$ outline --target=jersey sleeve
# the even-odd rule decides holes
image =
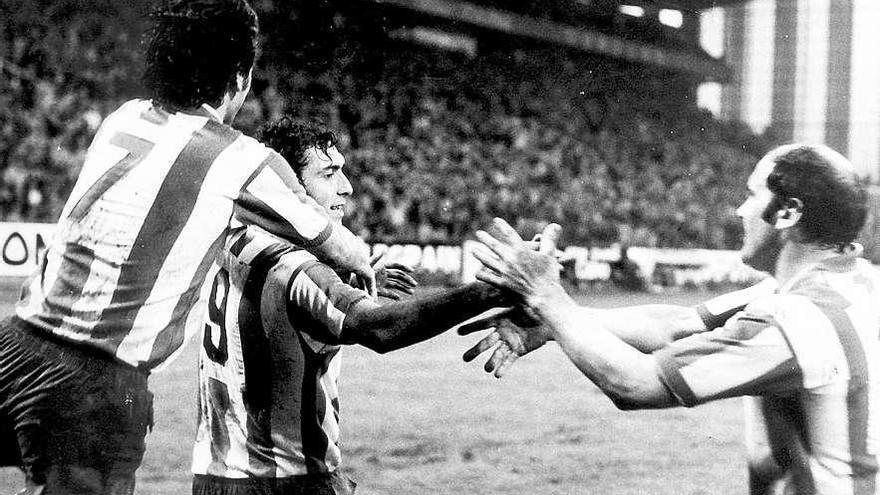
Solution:
[[[309,248],[322,244],[332,233],[332,224],[324,211],[313,199],[308,196],[291,168],[284,158],[271,150],[266,158],[245,183],[236,199],[235,218],[242,223],[256,225],[303,248]]]
[[[292,326],[309,337],[327,345],[339,345],[343,343],[341,337],[345,318],[356,303],[368,297],[367,293],[346,283],[327,265],[316,260],[304,264],[291,278],[287,290],[287,314]]]
[[[745,395],[760,395],[795,389],[802,385],[803,373],[785,335],[773,317],[767,314],[744,311],[731,318],[724,327],[677,341],[654,354],[661,379],[682,405],[689,407],[714,400]]]
[[[697,313],[703,322],[706,329],[711,330],[724,326],[727,320],[744,309],[749,303],[772,295],[778,286],[774,278],[769,277],[749,287],[714,297],[696,306]]]

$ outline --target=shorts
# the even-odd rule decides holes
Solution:
[[[346,476],[337,471],[332,473],[313,475],[294,476],[283,478],[259,478],[235,479],[209,475],[194,475],[192,495],[351,495],[355,493],[356,484]]]
[[[98,351],[59,339],[15,317],[0,321],[0,453],[0,465],[22,467],[29,483],[60,487],[59,492],[92,493],[125,493],[134,489],[134,473],[144,457],[146,432],[152,428],[152,395],[147,388],[147,374]],[[110,490],[105,487],[132,485],[122,491]]]

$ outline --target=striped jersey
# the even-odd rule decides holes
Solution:
[[[310,254],[253,227],[234,232],[216,267],[209,296],[209,317],[205,325],[199,359],[199,380],[198,423],[192,468],[193,473],[234,479],[251,478],[282,478],[299,475],[333,473],[340,464],[338,377],[340,369],[340,340],[346,314],[353,305],[369,295],[343,282],[334,271]]]
[[[661,378],[681,403],[688,406],[731,396],[757,396],[758,412],[769,428],[762,432],[763,437],[749,441],[765,443],[781,459],[789,454],[782,450],[799,446],[803,459],[792,459],[790,489],[797,493],[842,494],[864,495],[877,493],[878,454],[880,437],[880,301],[880,278],[869,262],[857,257],[861,249],[853,247],[850,251],[812,266],[781,287],[776,294],[751,303],[719,330],[683,339],[656,353]]]
[[[202,320],[204,304],[195,304],[211,263],[220,251],[229,228],[244,224],[257,224],[304,247],[318,245],[328,238],[332,228],[325,213],[304,191],[286,161],[275,152],[223,123],[216,112],[205,104],[197,114],[168,113],[146,100],[131,100],[105,119],[89,148],[81,173],[63,210],[43,264],[24,286],[15,312],[21,318],[64,339],[103,350],[132,365],[150,370],[165,362],[182,347],[186,320]]]

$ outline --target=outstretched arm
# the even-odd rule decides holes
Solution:
[[[371,300],[361,300],[352,310],[345,322],[343,338],[352,343],[359,343],[378,352],[386,352],[414,344],[433,337],[462,322],[491,308],[499,306],[509,306],[513,301],[512,294],[507,291],[503,291],[481,282],[477,282],[455,289],[435,294],[379,306]],[[557,255],[554,243],[540,241],[539,246],[534,242],[522,242],[527,249],[538,247],[538,252],[553,257]]]
[[[573,310],[583,322],[593,322],[602,326],[628,344],[645,353],[653,352],[673,341],[706,330],[707,326],[695,307],[656,304],[620,309],[602,309],[579,307]],[[549,340],[555,339],[551,330],[539,321],[522,318],[522,307],[514,307],[506,311],[493,313],[461,326],[457,332],[463,335],[486,330],[492,331],[464,353],[463,358],[468,363],[489,349],[494,349],[484,366],[485,370],[499,378],[518,358],[539,348]]]
[[[621,409],[667,407],[678,404],[659,377],[653,357],[638,350],[604,327],[601,322],[584,322],[579,315],[578,306],[564,291],[561,286],[549,288],[530,300],[530,306],[553,332],[554,338],[572,362],[592,381]],[[584,328],[585,323],[591,328]]]
[[[607,309],[584,307],[574,309],[582,322],[601,326],[631,346],[644,353],[652,353],[677,340],[722,326],[731,316],[740,311],[750,302],[772,293],[778,284],[771,277],[753,286],[714,297],[695,306],[656,304]],[[553,334],[545,327],[539,326],[539,322],[522,317],[522,308],[513,308],[507,311],[492,313],[461,326],[458,331],[462,335],[487,330],[492,331],[462,355],[465,361],[471,361],[486,351],[494,350],[483,368],[501,378],[506,369],[520,357],[541,347],[548,340],[553,340]]]
[[[584,318],[594,319],[600,322],[603,327],[640,351],[650,353],[658,350],[673,342],[694,334],[721,327],[732,316],[745,308],[748,303],[773,293],[777,286],[776,280],[768,278],[763,281],[744,289],[733,291],[710,299],[692,307],[666,304],[655,304],[608,309],[582,308]]]
[[[383,353],[402,348],[431,338],[467,319],[496,306],[510,304],[510,297],[503,292],[484,283],[476,282],[462,287],[427,295],[381,305],[369,299],[363,299],[354,305],[345,319],[342,336],[343,342],[361,344],[377,352]]]
[[[478,232],[477,237],[490,251],[476,250],[475,255],[487,269],[478,273],[478,279],[520,294],[524,302],[549,328],[554,338],[575,365],[619,407],[625,409],[640,407],[667,407],[677,403],[658,375],[654,359],[628,344],[604,327],[601,323],[581,319],[581,309],[565,292],[559,280],[559,267],[555,260],[546,254],[528,249],[513,229],[504,220],[496,219],[494,225],[499,234],[499,240],[484,232]],[[550,225],[544,232],[543,243],[554,244],[559,232],[559,225]]]

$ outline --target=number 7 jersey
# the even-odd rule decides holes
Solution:
[[[323,243],[330,235],[332,227],[325,213],[305,192],[285,160],[278,153],[222,123],[214,109],[204,105],[198,114],[168,113],[144,100],[131,100],[105,119],[90,147],[77,182],[65,206],[41,267],[23,288],[16,316],[62,339],[98,349],[132,365],[149,371],[168,361],[187,339],[184,329],[187,319],[202,320],[196,301],[212,261],[218,256],[229,227],[255,223],[305,248]]]

